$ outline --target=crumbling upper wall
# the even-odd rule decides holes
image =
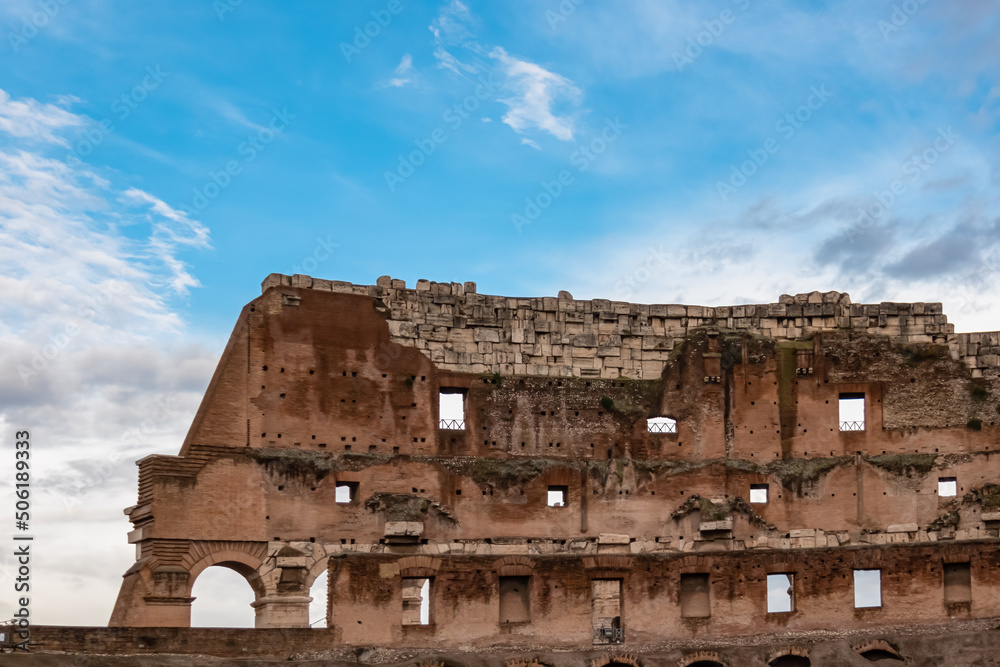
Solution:
[[[420,279],[414,289],[407,289],[404,281],[383,276],[374,287],[308,277],[271,274],[262,282],[262,290],[283,286],[366,295],[377,299],[376,306],[388,321],[392,342],[420,349],[438,368],[452,372],[646,379],[657,379],[675,344],[699,326],[741,330],[777,340],[794,340],[813,333],[834,330],[852,330],[888,336],[893,342],[947,344],[954,358],[963,359],[975,377],[997,375],[1000,368],[1000,332],[956,335],[938,303],[908,303],[852,304],[848,294],[837,292],[781,295],[779,303],[714,307],[667,304],[642,305],[602,299],[575,300],[565,291],[557,297],[519,298],[477,294],[475,283],[435,283]]]

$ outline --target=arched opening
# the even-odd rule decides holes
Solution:
[[[256,575],[253,571],[245,573],[247,566],[241,563],[228,563],[224,562],[208,567],[197,576],[192,588],[192,597],[195,597],[191,610],[191,627],[255,628],[255,612],[252,605],[256,598],[255,592],[248,580],[248,575]]]
[[[310,627],[318,627],[316,628],[328,627],[327,617],[328,585],[328,573],[325,569],[317,578],[310,589],[310,596],[312,600],[309,607],[309,619]]]
[[[889,662],[899,662],[903,661],[903,658],[896,654],[882,649],[872,649],[861,653],[861,656],[870,662],[876,663]]]
[[[726,667],[722,663],[712,660],[703,660],[691,664],[687,667]]]
[[[769,663],[770,667],[811,667],[811,661],[807,657],[792,655],[785,655],[776,658]]]

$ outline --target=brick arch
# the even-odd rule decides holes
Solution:
[[[852,647],[855,652],[871,661],[884,659],[897,660],[901,661],[904,660],[896,648],[884,640],[874,640],[858,645]]]
[[[700,651],[686,656],[677,662],[677,667],[727,667],[726,663],[721,660],[718,653],[710,651]]]
[[[181,566],[189,572],[186,595],[190,596],[194,584],[199,575],[207,568],[213,566],[227,567],[243,576],[251,586],[257,599],[265,596],[265,587],[259,574],[266,552],[265,543],[243,542],[194,542],[188,552],[181,560]]]
[[[309,566],[305,582],[305,589],[309,591],[317,579],[328,569],[330,556],[327,554],[315,560],[317,561]]]
[[[493,563],[493,568],[498,576],[529,576],[533,574],[534,567],[534,563],[529,557],[512,555],[502,557]]]
[[[676,564],[676,569],[681,573],[687,574],[708,572],[713,565],[714,560],[711,556],[701,555],[687,555],[678,560]]]
[[[766,574],[775,574],[791,572],[794,572],[798,569],[796,563],[788,560],[778,559],[774,559],[766,565]]]
[[[621,555],[599,555],[597,556],[587,556],[582,559],[584,568],[587,569],[631,570],[632,564],[630,557]]]
[[[511,659],[505,662],[504,667],[547,667],[536,658],[530,660],[526,659]]]
[[[443,562],[439,559],[423,555],[401,557],[397,562],[401,576],[408,577],[431,577],[435,576],[442,566]]]
[[[775,667],[807,667],[811,664],[808,656],[809,652],[807,648],[789,645],[771,651],[768,658],[768,665]]]
[[[616,654],[611,654],[596,658],[591,661],[591,667],[610,667],[616,665],[635,667],[642,667],[638,660],[638,656],[631,654],[620,653]]]

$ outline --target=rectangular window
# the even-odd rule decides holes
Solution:
[[[668,417],[656,417],[647,419],[647,431],[653,433],[676,433],[676,420]]]
[[[970,602],[972,598],[971,579],[971,568],[970,563],[949,563],[944,565],[944,600],[946,604]]]
[[[957,478],[953,477],[941,477],[938,482],[938,495],[941,497],[952,497],[956,496],[958,491],[957,482]]]
[[[682,618],[707,618],[711,616],[709,590],[709,575],[705,573],[693,573],[689,574],[681,574],[680,602]]]
[[[358,486],[358,482],[337,482],[335,488],[335,503],[342,504],[350,503],[356,498]]]
[[[750,488],[750,503],[768,503],[769,486],[768,484],[752,484]]]
[[[777,573],[767,575],[767,609],[768,613],[779,613],[790,612],[794,610],[794,573]]]
[[[530,598],[529,591],[530,576],[500,576],[499,581],[499,591],[500,623],[511,623],[528,622],[530,618]]]
[[[547,505],[551,507],[566,507],[568,496],[568,486],[549,486],[547,496]]]
[[[881,571],[877,569],[856,569],[854,572],[854,588],[855,608],[873,608],[881,606]]]
[[[624,630],[622,622],[621,603],[622,579],[594,579],[592,583],[592,624],[595,644],[603,644],[620,643],[624,641]]]
[[[430,600],[431,578],[402,578],[402,625],[430,625]]]
[[[465,430],[465,400],[466,390],[455,388],[441,388],[439,395],[439,428],[449,430]]]
[[[839,413],[840,431],[865,431],[865,395],[862,393],[841,393],[839,396]]]

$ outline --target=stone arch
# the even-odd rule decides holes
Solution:
[[[212,566],[222,566],[233,570],[244,577],[253,589],[256,600],[264,597],[266,593],[264,583],[259,573],[262,565],[265,549],[262,545],[256,550],[254,543],[235,543],[231,545],[224,544],[222,548],[195,549],[200,545],[196,543],[180,563],[189,573],[186,593],[189,597],[195,581],[204,570]]]
[[[699,555],[686,555],[678,560],[675,567],[680,573],[685,574],[709,572],[715,561],[711,556],[698,554]]]
[[[330,555],[324,554],[307,568],[307,574],[305,580],[305,587],[308,591],[321,575],[328,570]]]
[[[401,576],[406,577],[431,577],[435,576],[442,566],[442,560],[424,555],[418,555],[416,556],[408,556],[401,558],[397,561]]]
[[[512,555],[502,557],[493,563],[493,568],[497,576],[529,576],[533,575],[534,563],[529,557]]]
[[[601,657],[595,658],[591,661],[591,667],[642,667],[636,655],[623,653],[617,653],[615,654],[609,654]]]
[[[629,556],[613,555],[599,555],[595,556],[586,556],[582,559],[584,568],[588,570],[595,569],[622,570],[630,570],[632,566],[632,560]]]
[[[771,667],[811,667],[811,662],[808,656],[809,653],[807,649],[795,646],[786,646],[771,651],[767,663]]]
[[[902,661],[904,660],[896,648],[884,640],[873,640],[868,642],[852,647],[854,651],[866,659],[872,662],[884,660],[891,660]]]
[[[677,662],[677,667],[729,667],[720,658],[718,653],[710,651],[700,651],[686,656]]]
[[[543,663],[539,662],[537,658],[531,659],[511,659],[505,662],[504,667],[546,667]]]

